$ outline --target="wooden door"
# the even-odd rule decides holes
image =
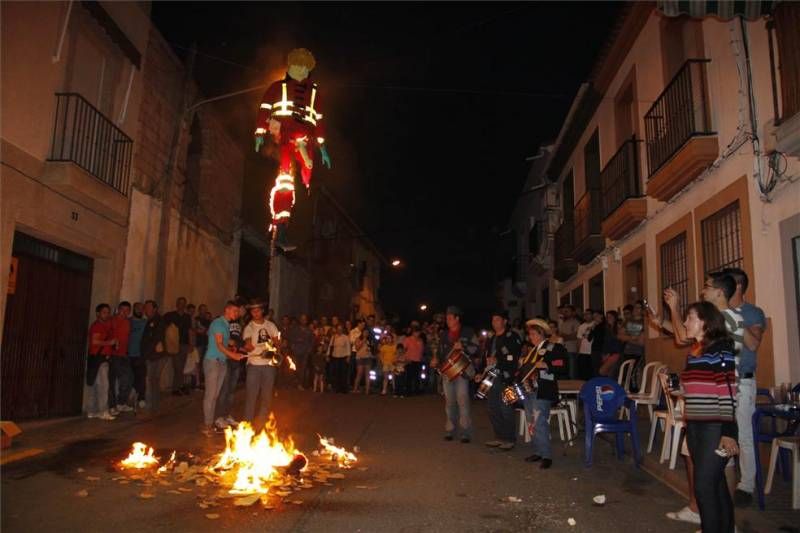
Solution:
[[[17,281],[14,293],[7,296],[2,353],[0,368],[2,375],[2,418],[16,420],[73,415],[81,413],[86,353],[86,343],[91,292],[92,260],[21,234],[16,234],[13,255],[17,258]]]

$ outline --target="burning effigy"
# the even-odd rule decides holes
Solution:
[[[126,485],[134,481],[145,490],[138,497],[146,499],[155,497],[155,489],[163,487],[167,493],[180,494],[198,490],[198,507],[205,509],[219,505],[220,499],[233,498],[235,506],[248,506],[260,501],[266,509],[274,509],[277,502],[300,504],[295,493],[311,488],[315,485],[332,486],[331,480],[345,478],[344,474],[331,470],[349,469],[357,460],[356,454],[336,445],[333,438],[319,436],[319,448],[309,456],[297,449],[291,437],[283,439],[279,436],[276,419],[272,415],[264,428],[257,432],[247,421],[225,430],[225,448],[219,453],[205,458],[174,450],[165,461],[155,455],[155,449],[142,442],[134,442],[130,454],[115,465],[122,475],[111,479]]]

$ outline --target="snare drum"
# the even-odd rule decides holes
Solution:
[[[476,395],[477,398],[482,399],[486,398],[489,391],[492,387],[497,377],[499,376],[500,372],[498,368],[495,367],[488,370],[485,375],[478,388]]]
[[[471,364],[466,355],[461,351],[454,351],[447,359],[438,371],[450,381],[453,381],[461,375]]]
[[[526,396],[523,386],[520,383],[516,382],[505,388],[502,395],[502,399],[505,405],[512,406],[525,400]]]

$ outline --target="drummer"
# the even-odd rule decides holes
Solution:
[[[471,362],[461,374],[452,381],[442,375],[443,386],[446,404],[445,440],[452,441],[457,427],[459,431],[461,443],[469,443],[471,439],[472,427],[470,411],[470,398],[469,389],[470,381],[475,377],[475,370]],[[461,325],[462,311],[458,306],[449,306],[446,311],[446,322],[447,330],[440,334],[440,345],[438,353],[431,361],[431,367],[436,368],[446,364],[448,356],[455,351],[461,350],[468,359],[478,352],[478,340],[471,327]]]
[[[538,318],[526,321],[527,343],[523,350],[524,356],[520,358],[520,368],[537,359],[535,366],[538,370],[534,371],[528,379],[528,385],[533,392],[527,395],[524,402],[526,417],[533,430],[532,440],[533,454],[524,460],[528,462],[540,462],[540,468],[547,469],[552,466],[552,452],[550,442],[549,416],[551,405],[558,401],[558,387],[556,379],[556,369],[564,366],[567,356],[566,348],[561,344],[551,342],[547,339],[553,332],[546,321]]]
[[[488,393],[488,411],[495,438],[484,444],[489,447],[496,447],[507,452],[514,448],[516,436],[515,425],[515,412],[513,406],[503,402],[502,393],[506,386],[511,384],[515,373],[517,369],[522,347],[522,341],[517,334],[508,328],[508,314],[506,310],[501,309],[492,313],[491,322],[493,331],[487,340],[485,353],[487,370],[495,367],[500,372]]]

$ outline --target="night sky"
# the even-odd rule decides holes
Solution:
[[[493,257],[529,168],[524,158],[535,154],[539,144],[555,138],[580,83],[586,79],[620,9],[620,4],[590,3],[381,3],[377,4],[245,3],[153,3],[153,20],[180,55],[195,41],[198,49],[195,72],[204,93],[210,96],[270,82],[284,76],[286,52],[296,47],[310,48],[318,62],[311,78],[320,83],[333,170],[315,168],[314,179],[323,181],[388,258],[401,257],[406,267],[385,273],[380,296],[385,310],[410,317],[421,301],[438,311],[450,303],[459,303],[477,323],[494,304],[494,282],[508,267],[508,260],[500,264]],[[257,92],[215,104],[229,120],[229,126],[251,153],[253,123],[261,94]]]

